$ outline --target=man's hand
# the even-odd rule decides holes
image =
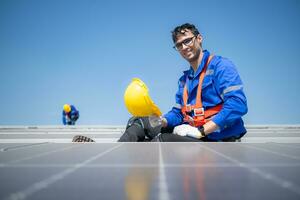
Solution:
[[[195,127],[191,126],[187,124],[181,124],[183,125],[176,126],[173,131],[173,133],[181,136],[188,136],[199,139],[203,137],[203,136],[199,130]]]
[[[71,120],[69,116],[67,115],[65,115],[65,118],[66,122],[70,122]]]

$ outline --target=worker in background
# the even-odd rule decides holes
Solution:
[[[62,121],[64,125],[75,125],[75,122],[78,120],[79,116],[79,112],[75,107],[75,106],[67,104],[66,103],[63,107],[62,117]]]
[[[186,23],[175,28],[172,32],[172,37],[174,44],[174,49],[188,62],[189,67],[179,79],[177,92],[175,96],[175,104],[171,110],[164,115],[159,117],[156,121],[162,121],[157,126],[153,126],[148,117],[134,117],[129,120],[125,132],[118,141],[122,142],[145,141],[149,140],[167,142],[177,142],[184,141],[188,142],[199,141],[238,141],[246,132],[242,118],[247,112],[247,103],[243,88],[243,84],[235,66],[229,59],[220,56],[214,55],[202,48],[203,38],[196,27],[192,24]]]

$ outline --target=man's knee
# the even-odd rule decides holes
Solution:
[[[124,133],[120,138],[118,141],[121,142],[133,142],[144,141],[145,139],[145,134],[143,125],[141,119],[136,117],[131,117],[128,121],[127,126],[126,124],[126,129]]]

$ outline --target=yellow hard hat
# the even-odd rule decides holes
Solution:
[[[129,112],[134,116],[139,116],[141,117],[154,115],[161,116],[162,114],[160,110],[154,103],[151,99],[146,84],[141,80],[137,78],[133,78],[131,83],[128,86],[125,92],[124,97],[125,104]]]
[[[69,113],[71,110],[71,106],[68,104],[64,104],[63,109],[66,113]]]

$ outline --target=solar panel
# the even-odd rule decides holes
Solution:
[[[289,142],[276,142],[262,141],[258,143],[251,142],[231,143],[123,143],[111,142],[89,143],[56,143],[44,141],[43,142],[13,143],[4,142],[0,143],[0,199],[134,199],[240,199],[300,199],[300,143],[293,142],[292,138],[296,138],[296,132]],[[10,133],[2,131],[1,141],[5,140],[5,136]],[[22,131],[17,130],[15,140],[21,137]],[[75,132],[82,132],[79,127]],[[60,132],[66,135],[65,129]],[[51,131],[57,131],[57,127]],[[23,133],[23,139],[27,135]]]

